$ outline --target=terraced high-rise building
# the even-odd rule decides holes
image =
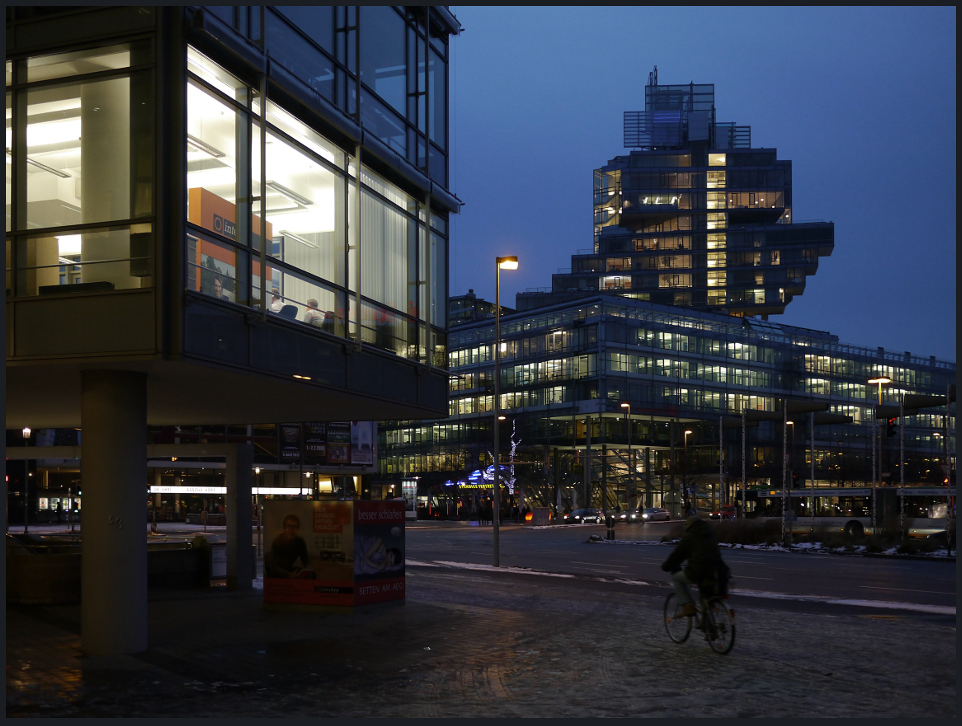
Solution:
[[[645,89],[645,111],[624,113],[624,142],[630,153],[616,157],[594,172],[594,249],[572,255],[570,269],[553,275],[551,291],[528,291],[517,296],[517,309],[525,310],[593,295],[602,292],[661,304],[745,316],[761,316],[782,313],[794,296],[803,294],[808,276],[817,273],[819,257],[830,255],[834,247],[834,225],[830,222],[794,222],[792,199],[792,161],[777,159],[777,149],[752,148],[750,127],[716,120],[713,84],[658,85],[656,68]]]

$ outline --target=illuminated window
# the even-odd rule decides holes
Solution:
[[[707,192],[707,209],[726,209],[726,194],[723,192]]]
[[[713,271],[709,270],[707,274],[707,283],[709,287],[718,287],[725,286],[727,277],[725,271]]]
[[[726,171],[709,171],[707,174],[707,183],[706,185],[708,189],[718,189],[725,188],[726,184]]]
[[[153,87],[148,73],[130,73],[130,66],[146,64],[153,55],[148,41],[28,59],[26,63],[27,82],[44,81],[48,84],[20,92],[16,100],[25,115],[26,148],[19,154],[20,171],[12,168],[16,120],[12,113],[14,94],[7,93],[7,230],[14,196],[26,200],[17,224],[20,230],[51,229],[51,234],[24,237],[17,241],[17,295],[35,295],[61,285],[90,284],[100,291],[150,287],[153,273],[153,170],[154,122]],[[65,235],[56,234],[55,229],[70,225],[90,225]],[[14,189],[16,179],[25,179],[25,188]],[[143,223],[130,225],[129,219],[143,219]],[[96,71],[97,77],[83,78]]]
[[[710,213],[707,214],[707,229],[711,230],[714,229],[723,229],[727,227],[727,214],[723,213]]]

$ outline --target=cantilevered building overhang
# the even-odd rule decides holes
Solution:
[[[369,419],[437,415],[446,411],[446,235],[448,214],[458,210],[458,200],[447,190],[445,48],[454,26],[449,12],[326,9],[315,20],[327,22],[332,38],[361,22],[373,43],[392,37],[381,21],[419,29],[434,96],[420,119],[394,97],[388,76],[399,75],[388,50],[355,59],[316,29],[305,38],[295,30],[300,19],[258,9],[85,9],[8,26],[8,182],[13,192],[7,227],[7,427],[80,426],[80,381],[83,370],[127,370],[145,373],[149,424],[240,423],[336,418]],[[244,12],[264,16],[266,39],[237,32]],[[400,70],[400,82],[424,86],[424,66]],[[360,109],[346,95],[356,91],[355,60],[363,78]],[[362,192],[356,193],[359,166]]]
[[[461,28],[447,8],[394,6],[32,7],[7,9],[6,428],[83,428],[82,646],[86,653],[138,652],[146,647],[146,555],[143,524],[147,426],[381,419],[446,415],[447,407],[447,219],[461,204],[448,188],[448,43]],[[249,552],[252,457],[249,443],[227,453],[229,551]],[[250,567],[235,570],[250,583]]]

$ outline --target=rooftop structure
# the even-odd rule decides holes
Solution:
[[[470,322],[474,322],[482,320],[493,319],[496,308],[495,304],[476,296],[473,289],[469,289],[468,294],[451,296],[448,302],[449,327],[455,327]],[[515,311],[502,305],[501,310],[502,315],[509,314]]]

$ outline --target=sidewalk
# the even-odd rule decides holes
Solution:
[[[786,627],[785,613],[737,605],[739,632],[731,655],[715,656],[696,636],[681,646],[668,641],[660,616],[665,593],[585,585],[562,579],[533,583],[519,575],[408,567],[406,600],[334,614],[263,610],[262,591],[230,592],[223,589],[151,592],[149,603],[149,650],[137,655],[85,657],[80,654],[79,606],[7,608],[7,717],[118,717],[490,717],[752,717],[797,714],[812,717],[912,717],[921,713],[917,695],[925,692],[925,716],[955,716],[955,630],[949,619],[804,614],[805,629]]]

